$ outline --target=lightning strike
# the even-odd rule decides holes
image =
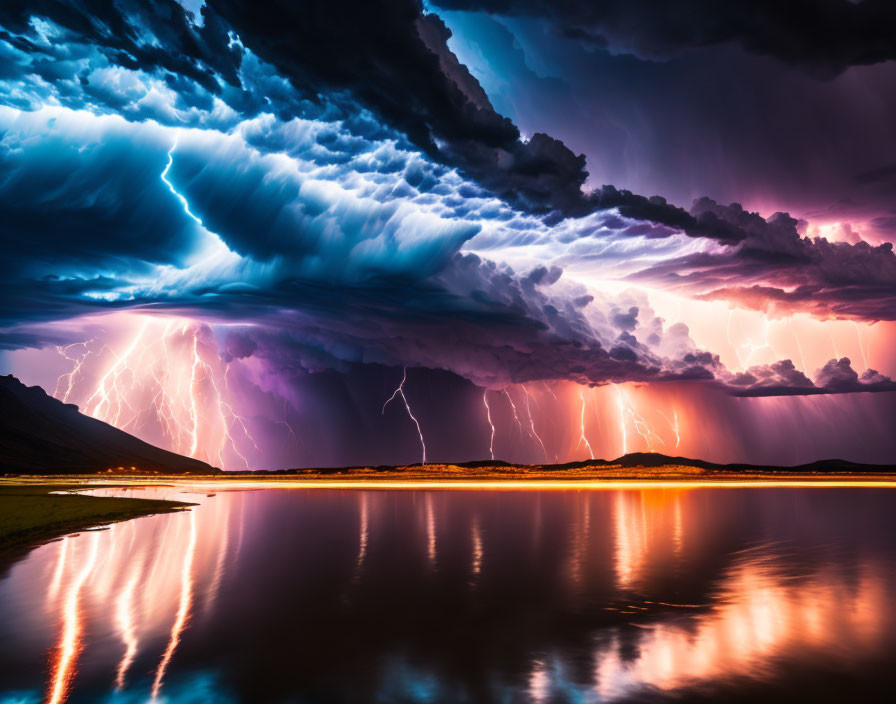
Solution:
[[[523,384],[522,388],[525,394],[526,406],[526,410],[528,418],[528,424],[524,423],[519,415],[517,407],[511,395],[507,389],[502,389],[502,393],[506,396],[511,408],[515,424],[519,430],[520,436],[527,435],[532,439],[537,441],[542,448],[546,461],[547,459],[547,453],[543,443],[535,430],[534,423],[531,412],[529,395],[528,391]]]
[[[590,459],[595,459],[592,447],[585,433],[585,414],[586,404],[583,390],[580,390],[581,407],[580,420],[580,436],[577,448],[584,442],[588,450]]]
[[[234,461],[249,470],[248,450],[261,456],[261,450],[250,429],[248,420],[236,411],[229,399],[228,367],[221,373],[217,354],[209,352],[203,338],[209,329],[203,324],[188,320],[167,320],[163,322],[141,315],[139,327],[122,352],[117,354],[109,345],[103,348],[112,359],[81,406],[86,414],[154,442],[164,444],[170,450],[224,466]],[[57,380],[56,397],[67,402],[81,393],[80,388],[88,383],[89,373],[84,369],[88,353],[62,352],[76,366]],[[96,364],[102,363],[107,354],[97,353]]]
[[[829,332],[829,336],[832,346],[834,353],[836,359],[840,359],[841,357],[836,341],[832,333]]]
[[[802,371],[806,374],[808,373],[808,368],[805,359],[801,342],[800,338],[794,326],[794,335],[799,353],[802,367]]]
[[[747,338],[740,348],[747,350],[747,354],[743,363],[744,369],[750,363],[755,353],[761,350],[768,349],[774,352],[768,338],[770,324],[768,319],[763,319],[763,329],[762,333],[761,344],[758,344],[751,339],[753,338]]]
[[[166,165],[161,174],[161,179],[166,185],[170,191],[178,200],[181,204],[186,215],[187,215],[200,226],[203,226],[201,219],[191,212],[189,204],[185,197],[178,192],[168,178],[169,172],[173,164],[173,154],[177,146],[180,134],[176,135],[173,143],[168,152],[168,160]]]
[[[662,417],[666,420],[673,432],[675,437],[675,448],[679,448],[681,439],[680,434],[680,430],[678,418],[676,410],[673,410],[673,418],[670,420],[668,416],[661,411],[658,411]]]
[[[404,385],[406,381],[406,368],[404,368],[402,380],[392,395],[384,404],[381,412],[384,413],[387,406],[392,401],[399,395],[403,402],[410,419],[414,422],[417,430],[422,450],[421,464],[426,464],[426,448],[420,424],[418,420],[412,412],[404,391]]]
[[[655,432],[652,429],[646,420],[639,412],[635,410],[628,398],[618,386],[616,386],[617,404],[622,418],[623,454],[626,454],[626,447],[627,441],[624,420],[627,414],[630,418],[636,431],[643,439],[649,451],[654,451],[654,439],[665,446],[665,440]]]
[[[869,368],[868,358],[866,354],[862,339],[861,332],[860,328],[857,322],[853,321],[852,322],[856,332],[859,349],[863,360],[863,364],[865,369]]]
[[[726,340],[737,358],[738,366],[742,369],[746,368],[741,357],[737,345],[731,340],[731,324],[734,311],[729,308],[728,313],[726,327]],[[619,399],[618,394],[616,399]]]
[[[57,352],[67,360],[73,363],[72,369],[67,373],[61,375],[57,380],[53,395],[67,404],[76,384],[76,379],[81,378],[83,374],[82,370],[87,358],[94,354],[89,346],[96,341],[95,338],[85,342],[79,342],[64,346],[56,346]],[[83,348],[83,352],[72,357],[72,349]],[[105,351],[107,349],[104,345],[99,352]],[[64,386],[64,391],[60,388]]]
[[[501,391],[507,399],[512,411],[512,415],[516,426],[521,436],[523,435],[524,431],[523,426],[518,414],[516,406],[511,396],[506,388],[501,390]]]
[[[622,443],[622,455],[627,454],[627,436],[626,423],[625,404],[623,400],[622,393],[618,386],[614,386],[617,399],[617,406],[619,413],[620,432]]]
[[[655,433],[642,415],[629,406],[627,409],[629,414],[632,419],[635,429],[644,440],[650,452],[654,450],[653,439],[664,445],[666,444],[662,437]]]
[[[489,452],[490,450],[490,458],[493,462],[495,458],[494,449],[495,427],[491,417],[489,404],[487,397],[487,389],[483,389],[483,402],[486,409],[487,421],[491,429]]]
[[[543,451],[544,456],[546,463],[548,460],[548,454],[545,446],[541,438],[538,434],[536,430],[533,417],[531,412],[530,401],[530,393],[524,384],[522,387],[524,391],[526,399],[526,409],[529,421],[529,425],[532,436],[534,436],[539,443]]]

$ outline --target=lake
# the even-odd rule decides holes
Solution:
[[[191,511],[141,518],[58,540],[35,549],[0,575],[0,703],[60,702],[373,702],[888,701],[896,679],[896,490],[889,488],[690,488],[684,485],[583,490],[375,490],[286,488],[234,489],[185,484],[104,492],[198,502]]]

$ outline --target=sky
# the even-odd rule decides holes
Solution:
[[[896,8],[886,0],[765,2],[689,0],[664,9],[647,2],[457,0],[321,3],[12,0],[0,6],[0,369],[152,443],[232,469],[501,459],[518,462],[565,462],[645,450],[725,462],[792,464],[834,457],[882,464],[896,461],[896,254],[896,133],[891,129],[896,107]]]

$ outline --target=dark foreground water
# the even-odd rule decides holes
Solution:
[[[746,488],[592,490],[371,491],[310,489],[216,490],[185,486],[126,493],[200,501],[191,512],[144,518],[48,544],[35,550],[0,576],[0,702],[347,702],[896,701],[896,489]]]

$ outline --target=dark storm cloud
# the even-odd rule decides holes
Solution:
[[[872,64],[896,58],[896,7],[888,0],[792,0],[785,2],[770,0],[732,0],[720,3],[713,0],[686,0],[682,2],[658,4],[649,0],[617,0],[597,2],[585,0],[435,0],[435,6],[446,9],[483,11],[499,15],[536,17],[548,20],[559,34],[599,48],[631,52],[645,58],[662,59],[686,51],[719,44],[735,44],[748,52],[769,56],[824,76],[833,75],[852,65]]]
[[[212,0],[203,11],[205,16],[215,13],[235,29],[246,46],[290,80],[297,89],[309,92],[346,91],[434,158],[457,167],[495,193],[522,208],[539,211],[568,209],[581,202],[580,188],[587,176],[584,157],[573,153],[560,142],[544,134],[536,134],[527,142],[521,141],[518,130],[511,121],[495,112],[476,80],[446,47],[449,31],[437,16],[424,16],[418,0],[399,0],[385,3],[357,2],[320,2],[298,5],[274,3],[259,11],[258,3],[232,0]]]
[[[435,279],[420,282],[382,277],[360,288],[283,282],[276,288],[231,298],[223,290],[211,306],[222,316],[233,315],[238,319],[253,318],[259,325],[245,332],[259,345],[259,356],[296,362],[312,369],[359,363],[374,363],[450,370],[483,385],[498,386],[535,379],[572,378],[588,383],[616,380],[657,380],[693,376],[689,365],[672,368],[632,338],[618,348],[628,353],[607,351],[599,340],[601,336],[583,306],[550,289],[554,282],[534,283],[531,276],[517,276],[513,271],[472,255],[456,255]],[[202,310],[209,313],[209,304],[203,303]]]
[[[246,358],[251,356],[257,350],[257,343],[246,331],[238,330],[227,334],[223,347],[222,357],[227,361]]]
[[[58,344],[57,329],[45,326],[43,339],[25,324],[126,309],[188,315],[216,321],[255,321],[269,333],[265,339],[244,336],[223,345],[225,359],[270,354],[273,345],[323,368],[374,362],[452,370],[485,385],[544,378],[574,378],[585,383],[711,377],[696,361],[659,355],[632,334],[620,335],[583,287],[563,283],[560,267],[536,267],[521,272],[457,251],[480,228],[479,216],[502,218],[502,206],[481,196],[474,185],[442,172],[415,153],[401,151],[388,141],[357,143],[352,135],[322,123],[242,123],[238,135],[209,130],[181,130],[58,109],[27,113],[6,108],[1,153],[9,162],[2,205],[20,216],[3,234],[15,262],[7,264],[1,315],[9,337],[3,344]],[[259,152],[248,144],[288,145],[290,154]],[[462,203],[471,219],[451,216]],[[43,206],[52,218],[27,217]],[[662,329],[651,329],[653,345],[662,340]]]
[[[687,234],[736,241],[741,234],[695,218],[657,196],[649,198],[609,186],[584,195],[585,158],[541,131],[523,141],[515,124],[495,111],[478,82],[447,47],[450,32],[436,15],[424,15],[417,0],[383,3],[316,3],[299,6],[273,4],[260,12],[258,3],[212,0],[202,8],[203,24],[197,27],[174,0],[72,6],[66,3],[44,0],[38,3],[11,3],[0,10],[0,21],[11,57],[12,77],[24,80],[39,76],[30,98],[51,97],[73,107],[97,106],[138,119],[151,118],[171,124],[193,121],[218,125],[234,121],[215,107],[214,98],[242,117],[269,110],[282,118],[327,115],[347,118],[362,105],[432,158],[457,169],[515,207],[555,217],[582,216],[594,210],[616,208],[624,215],[681,229]],[[146,78],[172,93],[170,100],[144,94]],[[24,93],[10,102],[23,108],[30,104]]]
[[[1,46],[8,55],[3,99],[2,118],[0,205],[6,262],[1,324],[62,319],[91,312],[127,309],[185,313],[212,320],[257,320],[260,329],[224,345],[224,356],[293,359],[321,368],[373,363],[451,370],[485,386],[556,377],[588,383],[714,378],[723,372],[715,355],[695,349],[683,325],[667,329],[638,301],[599,299],[563,280],[560,266],[518,270],[460,250],[487,224],[504,226],[516,242],[592,224],[595,211],[618,210],[606,220],[630,238],[710,237],[719,248],[676,263],[696,292],[709,295],[731,283],[778,280],[822,288],[836,279],[866,306],[870,287],[892,286],[886,251],[873,272],[869,246],[832,250],[800,239],[793,218],[764,218],[702,200],[690,211],[609,185],[585,195],[584,159],[547,134],[521,140],[517,127],[496,112],[479,84],[447,47],[448,31],[437,17],[423,15],[418,2],[274,5],[213,0],[203,8],[201,26],[185,18],[180,5],[160,0],[150,3],[9,3],[0,8]],[[681,272],[657,266],[643,275],[679,284]],[[39,344],[33,332],[18,327],[5,344]],[[26,111],[56,101],[73,110]]]
[[[862,241],[854,244],[800,236],[798,221],[784,213],[776,213],[767,219],[744,210],[739,204],[722,206],[706,198],[697,201],[691,211],[696,217],[711,217],[721,225],[745,234],[742,242],[714,253],[708,252],[667,260],[641,271],[631,278],[659,282],[709,300],[730,300],[746,307],[782,314],[805,310],[817,316],[864,319],[871,321],[896,319],[896,257],[891,242],[874,247]]]
[[[42,54],[44,48],[27,38],[35,18],[52,21],[61,31],[57,57],[67,56],[73,63],[71,68],[78,68],[78,53],[89,48],[104,55],[110,63],[127,68],[163,72],[176,87],[179,76],[194,81],[211,93],[221,93],[221,81],[236,87],[239,83],[237,72],[240,65],[241,51],[238,45],[231,42],[226,29],[213,14],[206,16],[202,27],[197,27],[180,5],[172,0],[124,0],[120,2],[96,0],[74,3],[55,0],[9,0],[0,7],[0,21],[5,31],[0,35],[15,48],[28,53]],[[57,64],[51,60],[38,65],[45,70],[44,77],[50,81],[61,76],[49,74]]]
[[[32,115],[0,110],[0,173],[0,245],[3,249],[0,271],[8,282],[10,276],[75,274],[77,278],[94,278],[92,273],[115,271],[126,261],[129,273],[149,270],[148,264],[183,265],[185,255],[198,235],[196,226],[175,199],[158,197],[164,186],[159,178],[167,162],[167,146],[157,131],[132,127],[122,120],[107,117],[102,124],[67,116],[64,126],[54,116],[36,120]]]
[[[770,365],[754,366],[744,372],[730,376],[727,380],[728,391],[736,396],[747,397],[809,395],[891,391],[896,390],[896,382],[872,369],[866,370],[861,376],[853,370],[849,358],[832,359],[816,372],[814,383],[794,366],[791,360],[784,360]]]
[[[638,193],[663,195],[669,202],[685,206],[703,195],[720,202],[737,201],[763,213],[784,210],[815,225],[835,222],[850,223],[861,238],[873,243],[896,238],[892,181],[854,178],[890,167],[896,148],[896,135],[891,126],[896,104],[896,61],[853,67],[830,80],[820,80],[816,74],[794,69],[766,55],[749,54],[730,42],[679,53],[661,62],[586,46],[563,37],[549,18],[441,11],[455,34],[450,45],[483,83],[495,105],[526,133],[545,129],[575,150],[587,154],[590,186],[610,184]],[[666,10],[654,4],[632,31]],[[727,3],[716,3],[715,12],[726,13]],[[819,52],[829,45],[819,40]]]

